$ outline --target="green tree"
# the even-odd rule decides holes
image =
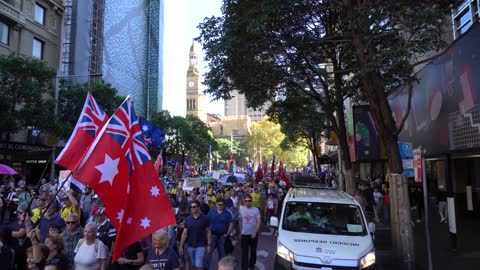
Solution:
[[[343,110],[339,109],[344,97],[352,94],[342,87],[357,89],[357,98],[369,102],[374,121],[383,144],[389,154],[388,165],[390,172],[399,175],[403,170],[398,148],[398,137],[410,109],[399,124],[394,121],[388,101],[389,95],[406,89],[411,100],[413,82],[417,80],[415,68],[436,56],[422,57],[429,52],[436,51],[445,46],[443,35],[447,27],[442,27],[449,20],[450,4],[457,1],[442,0],[438,1],[388,0],[369,1],[365,0],[316,0],[306,1],[284,0],[226,0],[222,9],[224,16],[207,19],[200,27],[201,31],[200,41],[204,46],[211,68],[205,79],[209,91],[218,97],[227,97],[234,88],[246,94],[249,104],[255,106],[273,98],[280,92],[291,90],[291,84],[308,92],[317,100],[330,118],[335,110],[337,120],[331,122],[338,135],[341,145],[346,142],[343,138],[342,125],[335,126],[344,119]],[[400,217],[400,209],[409,209],[409,202],[400,196],[392,198],[392,216],[399,221],[392,229],[394,241],[394,256],[398,261],[411,263],[414,259],[413,252],[413,241],[409,215],[405,218]],[[407,185],[404,181],[394,184],[396,194],[406,193]],[[329,104],[335,105],[333,110]]]
[[[187,154],[189,155],[193,166],[194,162],[198,164],[203,161],[207,161],[208,155],[208,148],[210,144],[212,147],[212,151],[215,151],[218,147],[213,135],[206,125],[202,121],[195,117],[191,116],[184,117],[176,116],[172,117],[168,111],[161,111],[152,115],[151,122],[161,128],[166,134],[166,136],[163,148],[173,159],[183,163]]]
[[[98,103],[108,116],[111,116],[121,103],[125,100],[125,96],[119,96],[116,89],[109,84],[102,81],[96,82],[92,84],[79,84],[68,81],[61,81],[61,83],[58,100],[58,115],[56,125],[56,132],[62,137],[68,137],[72,132],[82,110],[88,92],[90,92]]]
[[[31,127],[43,130],[49,129],[53,127],[53,102],[50,100],[53,96],[53,90],[52,83],[55,76],[55,70],[47,66],[45,62],[18,55],[11,54],[0,56],[0,129],[1,133],[6,133],[8,139],[10,134],[18,131],[23,128]]]
[[[306,157],[306,146],[305,141],[299,141],[296,146],[285,150],[281,148],[281,142],[285,139],[285,135],[280,131],[280,125],[270,121],[268,118],[261,121],[252,123],[250,130],[250,135],[247,141],[247,147],[248,155],[252,157],[257,162],[265,162],[269,163],[274,154],[276,162],[282,161],[285,163],[291,168],[304,166],[307,162]]]
[[[321,161],[320,156],[317,151],[317,147],[320,145],[322,137],[328,137],[332,128],[325,114],[321,109],[317,102],[304,93],[303,91],[293,89],[286,93],[285,99],[274,102],[268,110],[267,113],[272,121],[281,125],[281,130],[286,136],[281,144],[282,149],[288,149],[300,143],[306,142],[308,148],[312,154],[316,172],[320,170]]]
[[[316,101],[339,139],[339,145],[343,154],[341,155],[349,184],[347,191],[353,194],[355,186],[351,172],[352,166],[348,148],[346,127],[343,106],[344,98],[354,93],[355,79],[346,80],[343,78],[351,72],[344,68],[347,60],[352,58],[353,51],[347,47],[336,47],[334,43],[326,44],[320,37],[323,33],[315,33],[315,25],[310,25],[311,16],[323,16],[319,20],[330,23],[317,26],[325,33],[334,34],[342,30],[338,25],[338,12],[330,12],[322,14],[316,14],[309,4],[314,5],[315,1],[302,2],[294,1],[248,1],[226,1],[223,10],[225,16],[218,18],[212,17],[200,25],[201,35],[199,39],[206,51],[206,58],[210,63],[210,69],[205,78],[209,93],[218,98],[229,98],[232,90],[237,89],[246,95],[250,106],[259,107],[267,101],[273,101],[277,95],[289,97],[295,97],[288,92],[302,93]]]

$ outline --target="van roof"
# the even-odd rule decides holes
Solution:
[[[296,201],[319,202],[337,203],[344,204],[352,204],[359,205],[357,201],[352,197],[343,191],[331,189],[313,188],[300,187],[296,188],[291,188],[288,192],[285,198],[285,201]]]

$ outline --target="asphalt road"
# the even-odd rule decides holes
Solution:
[[[273,230],[268,228],[264,225],[261,226],[257,250],[257,261],[255,269],[260,270],[269,270],[274,269],[273,265],[275,256],[276,241],[276,237]],[[233,240],[234,248],[233,256],[235,256],[241,263],[241,251],[240,242]],[[217,252],[215,251],[212,261],[210,269],[217,269],[216,266],[218,262]]]

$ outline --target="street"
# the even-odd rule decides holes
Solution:
[[[260,270],[273,269],[275,256],[276,240],[273,229],[267,228],[266,225],[262,225],[258,243],[257,254],[257,258],[256,269]],[[234,239],[233,243],[235,247],[233,254],[241,263],[241,251],[240,242]],[[218,257],[215,251],[212,261],[211,265],[216,266],[218,261]],[[211,267],[211,269],[216,269],[216,267]]]

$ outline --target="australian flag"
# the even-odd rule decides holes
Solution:
[[[165,133],[161,129],[150,122],[140,117],[139,116],[139,121],[142,131],[145,144],[149,147],[156,147],[160,148],[163,145],[165,137]]]

